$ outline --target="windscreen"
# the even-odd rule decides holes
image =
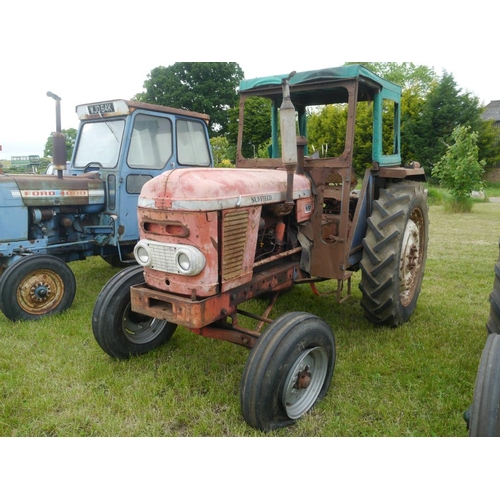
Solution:
[[[120,151],[125,123],[125,120],[114,120],[112,121],[90,122],[83,124],[80,134],[74,164],[74,168],[84,168],[90,163],[99,163],[102,167],[107,169],[116,167]]]

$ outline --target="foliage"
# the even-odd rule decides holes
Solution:
[[[478,136],[479,158],[485,161],[486,166],[494,166],[500,163],[500,128],[495,125],[493,120],[480,120],[478,128]]]
[[[345,135],[347,120],[346,105],[327,105],[321,107],[318,113],[312,113],[308,115],[308,131],[309,153],[317,152],[322,156],[338,156],[343,152],[345,144]]]
[[[47,157],[44,157],[40,158],[40,167],[39,172],[44,172],[48,169],[47,168],[51,162],[51,159]]]
[[[235,160],[234,159],[235,150],[229,144],[229,140],[225,137],[219,136],[210,138],[210,142],[213,156],[214,160],[214,166],[217,167],[225,166],[223,167],[233,166],[231,159]]]
[[[442,158],[434,167],[433,175],[441,182],[444,187],[448,188],[452,196],[453,200],[450,210],[454,212],[468,212],[472,209],[471,196],[472,191],[482,187],[482,177],[484,170],[484,160],[478,160],[477,132],[472,132],[470,127],[458,125],[452,132],[451,137],[453,143],[447,146],[446,152]]]
[[[400,63],[392,62],[358,62],[356,63],[350,62],[344,64],[360,64],[366,67],[381,77],[402,87],[403,96],[408,89],[413,93],[424,98],[437,78],[434,69],[423,65],[418,66],[411,62],[404,62]]]
[[[263,153],[268,158],[267,151],[262,153],[263,147],[268,144],[271,136],[271,100],[259,97],[246,98],[244,109],[244,127],[242,143],[242,153],[245,158],[261,157]],[[230,143],[236,145],[237,141],[239,118],[239,107],[236,106],[229,110],[228,139]]]
[[[448,192],[442,188],[432,185],[426,185],[427,195],[427,202],[429,206],[434,205],[442,205],[445,197]]]
[[[76,141],[77,131],[75,128],[71,128],[67,129],[63,129],[61,132],[65,135],[66,141],[66,160],[71,160]],[[44,153],[43,153],[45,157],[53,157],[53,140],[51,135],[47,140],[44,149]]]
[[[210,115],[211,121],[210,136],[226,135],[228,125],[228,110],[236,105],[238,101],[237,88],[244,72],[236,62],[178,62],[168,67],[160,66],[153,69],[144,83],[145,92],[137,94],[134,99],[144,102],[189,110]]]
[[[461,93],[452,75],[445,72],[439,82],[433,86],[422,105],[419,113],[405,123],[405,140],[408,144],[409,149],[418,155],[417,159],[426,170],[427,174],[431,174],[434,166],[446,152],[447,145],[452,139],[453,130],[459,125],[470,126],[473,131],[477,131],[480,126],[480,119],[481,109],[478,98],[468,93]]]

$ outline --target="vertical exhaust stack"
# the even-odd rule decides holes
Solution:
[[[287,182],[286,205],[293,205],[293,182],[294,174],[296,170],[298,161],[297,158],[297,147],[296,128],[295,109],[291,100],[290,96],[289,79],[293,77],[296,73],[294,70],[288,77],[282,80],[283,96],[283,100],[280,109],[280,123],[282,154],[282,159],[283,165],[287,171]]]
[[[61,98],[48,90],[46,96],[53,98],[56,102],[56,132],[52,133],[53,147],[53,162],[59,179],[63,177],[63,172],[66,168],[66,144],[65,135],[61,131],[61,117],[60,104]]]

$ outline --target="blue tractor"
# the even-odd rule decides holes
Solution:
[[[111,264],[122,266],[134,261],[132,255],[138,237],[137,202],[142,186],[150,179],[168,170],[195,167],[213,167],[213,162],[208,133],[209,115],[128,100],[115,100],[78,105],[76,109],[80,122],[70,168],[66,171],[65,142],[60,125],[60,97],[48,92],[56,101],[56,131],[53,135],[54,147],[54,162],[57,175],[20,175],[0,174],[0,309],[9,320],[35,320],[71,307],[76,291],[75,277],[67,263],[98,255]]]

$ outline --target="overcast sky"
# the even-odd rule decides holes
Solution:
[[[193,1],[175,3],[145,0],[133,4],[121,1],[89,0],[80,3],[55,0],[28,1],[2,6],[0,22],[0,103],[0,143],[3,147],[0,159],[22,154],[42,154],[45,142],[55,128],[55,101],[45,95],[50,90],[61,97],[62,128],[78,127],[75,105],[91,102],[120,98],[129,99],[141,90],[149,72],[157,66],[168,66],[177,61],[235,61],[241,66],[247,78],[337,66],[351,60],[412,62],[432,67],[440,74],[443,69],[453,74],[458,86],[473,93],[485,104],[500,98],[500,64],[498,60],[498,3],[481,0],[474,1],[474,11],[466,11],[464,5],[424,0],[409,4],[399,1],[365,1],[334,3],[313,0],[296,4],[256,0],[236,8],[234,4],[217,0],[210,2]]]

